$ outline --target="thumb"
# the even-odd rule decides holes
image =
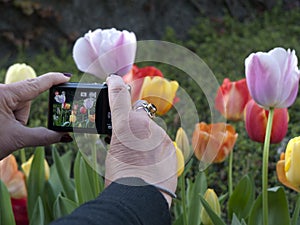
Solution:
[[[70,142],[73,140],[69,134],[67,133],[53,131],[43,127],[30,128],[25,126],[21,126],[18,130],[21,135],[17,136],[21,139],[20,142],[22,146],[20,147],[30,147],[41,146],[45,146],[60,142]]]
[[[107,79],[109,98],[110,107],[113,121],[117,121],[112,123],[112,124],[116,124],[121,121],[125,119],[125,120],[128,119],[128,116],[131,109],[131,101],[130,94],[123,80],[120,76],[114,75],[109,76]]]

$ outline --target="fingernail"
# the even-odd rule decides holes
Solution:
[[[104,139],[104,141],[107,143],[105,144],[110,144],[111,140],[111,136],[106,136]]]
[[[73,75],[70,73],[62,73],[67,77],[71,77]]]
[[[61,137],[60,142],[68,143],[66,142],[72,142],[73,140],[73,139],[69,134],[65,134]]]

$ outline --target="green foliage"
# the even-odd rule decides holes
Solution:
[[[234,191],[230,197],[228,205],[229,209],[229,217],[231,218],[233,214],[239,219],[247,219],[248,217],[254,201],[255,199],[255,188],[254,184],[250,178],[246,174],[237,185]]]
[[[36,212],[34,215],[34,210],[39,210],[41,206],[39,204],[38,199],[42,197],[44,193],[45,182],[45,178],[44,157],[44,150],[42,147],[38,147],[35,152],[34,158],[33,159],[29,176],[27,181],[28,197],[28,216],[31,222],[33,217],[36,217]],[[42,201],[41,198],[40,201]]]
[[[4,183],[0,180],[0,219],[0,224],[11,225],[15,225],[15,221],[13,213],[12,208],[10,197],[10,195]]]
[[[288,207],[288,203],[283,188],[279,187],[274,187],[276,188],[269,189],[268,192],[268,210],[269,208],[268,217],[269,218],[268,222],[270,225],[277,224],[282,224],[289,225],[290,223],[290,219]],[[262,196],[260,195],[255,202],[250,214],[248,225],[252,225],[263,224],[262,219]]]

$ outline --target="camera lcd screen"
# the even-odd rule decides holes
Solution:
[[[80,86],[76,83],[69,83],[67,84],[55,86],[50,89],[49,98],[49,120],[48,124],[49,128],[53,130],[70,132],[70,131],[90,133],[108,133],[111,128],[110,112],[108,102],[107,87],[99,84],[97,85],[80,84]]]

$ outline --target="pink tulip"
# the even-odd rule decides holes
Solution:
[[[293,104],[297,95],[299,79],[299,71],[297,66],[298,60],[295,54],[295,51],[287,50],[278,47],[266,53],[262,52],[253,53],[248,56],[245,61],[246,79],[250,94],[256,103],[267,109],[270,108],[287,108]]]
[[[84,72],[92,74],[100,78],[104,79],[108,75],[113,73],[122,76],[129,72],[131,69],[135,59],[136,49],[136,37],[133,32],[123,31],[119,31],[114,28],[110,29],[97,29],[94,31],[90,31],[76,41],[73,50],[73,57],[78,69]]]

